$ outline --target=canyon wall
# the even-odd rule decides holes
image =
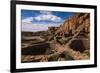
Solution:
[[[83,32],[88,33],[90,32],[90,14],[88,13],[76,13],[76,14],[70,17],[66,20],[65,20],[63,24],[59,26],[60,27],[56,30],[55,34],[61,35],[68,34],[74,34],[76,29],[79,27],[77,26],[84,25],[83,28],[84,26]]]

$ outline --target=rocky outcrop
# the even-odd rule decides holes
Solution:
[[[48,27],[48,31],[47,29],[48,34],[52,35],[55,34],[55,30],[56,32],[59,27]]]
[[[74,34],[76,29],[79,27],[77,26],[84,25],[84,27],[83,31],[85,32],[89,32],[90,30],[90,17],[89,13],[78,13],[76,14],[73,16],[68,18],[70,19],[65,20],[63,24],[59,27],[55,33],[56,34],[60,35],[69,34]]]

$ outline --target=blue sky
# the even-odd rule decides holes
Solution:
[[[65,12],[51,11],[47,11],[33,10],[21,10],[21,17],[22,27],[22,31],[32,31],[30,32],[41,31],[46,30],[49,28],[47,27],[54,26],[58,26],[64,22],[64,20],[73,15],[75,14],[71,12]]]

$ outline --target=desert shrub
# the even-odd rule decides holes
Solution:
[[[86,50],[82,53],[84,53],[90,57],[90,50]]]
[[[63,44],[65,44],[65,41],[63,39],[59,39],[56,41],[62,45]]]
[[[63,55],[64,58],[65,56],[65,60],[73,60],[73,59],[69,54],[68,52],[63,52],[62,56]]]
[[[50,48],[47,48],[46,52],[44,53],[48,55],[54,53]]]
[[[60,56],[57,54],[54,55],[49,58],[49,61],[57,61]]]

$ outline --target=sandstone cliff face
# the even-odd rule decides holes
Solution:
[[[84,27],[83,31],[86,32],[90,32],[90,17],[89,13],[76,13],[75,15],[64,21],[64,23],[60,26],[59,27],[55,33],[59,35],[64,35],[66,33],[67,34],[71,33],[69,34],[74,34],[76,29],[79,27],[77,26],[84,25],[83,27]]]

